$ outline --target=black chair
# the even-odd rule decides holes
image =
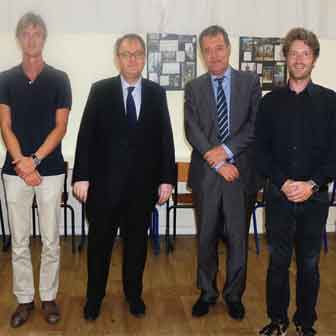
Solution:
[[[3,245],[2,247],[2,251],[4,252],[8,251],[9,248],[11,244],[10,233],[9,220],[7,221],[8,223],[8,236],[7,238],[6,232],[4,220],[3,216],[2,205],[1,198],[0,201],[0,214],[1,232]]]
[[[75,242],[75,212],[73,208],[70,204],[68,204],[69,195],[67,186],[68,170],[68,164],[69,163],[65,162],[65,172],[64,185],[61,200],[60,207],[64,209],[63,211],[64,217],[64,234],[66,239],[67,235],[68,209],[70,212],[71,218],[72,240],[72,251],[74,254],[76,249]],[[36,233],[36,227],[37,229],[36,220],[36,212],[38,215],[38,208],[36,198],[34,195],[32,207],[33,230],[33,237],[35,238],[37,234]]]
[[[4,246],[6,242],[6,235],[4,223],[3,217],[2,206],[1,199],[0,202],[0,215],[1,229],[1,233],[2,237],[3,245]]]
[[[83,248],[85,244],[86,239],[85,222],[85,203],[83,202],[81,202],[81,235],[80,242],[78,246],[78,251],[81,251]]]
[[[7,221],[8,231],[8,235],[6,235],[5,222],[4,222],[2,205],[1,198],[0,201],[0,217],[2,236],[3,245],[2,250],[3,252],[7,252],[9,249],[11,245],[11,240],[10,229],[7,204],[5,189],[4,186],[3,176],[1,173],[1,177],[3,188],[4,193],[5,201],[4,203],[7,215]]]
[[[258,233],[257,218],[256,213],[259,208],[265,208],[265,204],[264,195],[263,189],[262,189],[258,191],[255,204],[252,213],[252,218],[254,234],[254,238],[256,247],[256,254],[259,255],[260,253],[260,246]]]
[[[159,226],[159,213],[157,208],[155,207],[153,210],[151,217],[151,221],[149,231],[151,232],[149,233],[152,244],[153,252],[154,250],[154,255],[159,255],[160,251],[160,245]]]
[[[336,192],[336,184],[334,180],[332,183],[331,193],[330,191],[329,194],[329,207],[336,207],[336,198],[335,200]],[[324,251],[326,255],[328,252],[328,243],[327,230],[325,225],[324,229],[323,234],[322,240],[323,238]]]
[[[166,254],[174,250],[174,248],[176,237],[176,225],[177,209],[190,209],[194,208],[191,192],[186,192],[180,193],[178,184],[179,182],[186,183],[188,179],[190,163],[188,162],[176,162],[177,175],[177,179],[175,183],[174,188],[171,199],[172,199],[172,205],[168,199],[166,206],[166,232],[165,236],[166,244]],[[171,240],[170,231],[170,211],[173,210],[173,234]]]

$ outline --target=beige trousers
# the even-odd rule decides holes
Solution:
[[[8,211],[12,243],[13,290],[15,296],[16,296],[18,303],[27,303],[33,301],[35,292],[30,250],[29,245],[32,222],[32,201],[35,193],[38,207],[40,230],[43,246],[42,246],[39,289],[41,301],[47,301],[54,300],[58,291],[59,281],[60,252],[59,235],[60,204],[64,180],[64,174],[53,176],[44,176],[40,185],[36,187],[27,186],[21,177],[3,174],[6,197],[8,204]]]

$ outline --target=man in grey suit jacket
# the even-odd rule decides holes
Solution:
[[[186,84],[185,92],[185,128],[186,136],[193,149],[192,153],[189,180],[189,184],[192,189],[196,211],[198,235],[198,286],[201,290],[201,295],[193,307],[192,312],[193,316],[202,316],[208,313],[210,305],[215,303],[219,295],[216,283],[216,277],[218,270],[218,258],[217,247],[221,232],[225,232],[228,252],[227,263],[227,277],[223,292],[223,297],[227,304],[229,314],[232,318],[240,320],[244,318],[245,314],[242,298],[246,283],[248,223],[246,214],[250,196],[257,191],[256,178],[253,162],[253,150],[255,117],[261,95],[261,91],[258,77],[253,73],[236,71],[229,65],[230,43],[227,33],[221,26],[211,26],[204,30],[199,37],[201,52],[209,72]]]

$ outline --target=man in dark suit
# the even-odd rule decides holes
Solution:
[[[176,177],[173,139],[165,91],[154,82],[141,78],[141,74],[145,63],[145,44],[142,38],[135,34],[128,34],[119,39],[116,44],[116,59],[120,69],[120,76],[100,81],[92,86],[82,119],[78,137],[73,177],[75,195],[87,204],[87,215],[89,223],[88,244],[88,269],[87,300],[84,310],[84,319],[95,320],[99,315],[101,303],[105,293],[113,244],[119,227],[123,241],[123,257],[122,272],[124,293],[132,314],[138,316],[145,315],[145,305],[142,299],[142,282],[147,250],[147,231],[150,220],[150,215],[156,203],[163,204],[169,197]]]
[[[189,184],[192,189],[196,211],[198,235],[198,286],[201,290],[201,295],[193,307],[192,312],[193,316],[201,316],[208,313],[210,305],[215,303],[219,295],[216,283],[216,277],[218,270],[218,258],[217,247],[220,233],[224,231],[228,249],[227,266],[227,278],[223,293],[231,317],[239,320],[244,318],[245,310],[242,301],[246,280],[247,256],[247,241],[249,225],[247,218],[248,199],[257,190],[255,171],[253,167],[253,149],[255,117],[261,95],[261,91],[258,77],[253,73],[236,71],[229,65],[230,43],[226,30],[218,26],[211,26],[203,31],[199,38],[200,47],[208,72],[187,84],[185,90],[185,130],[187,138],[193,148],[190,169]]]

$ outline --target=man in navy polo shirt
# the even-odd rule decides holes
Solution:
[[[7,199],[12,241],[13,289],[19,305],[11,318],[11,327],[19,327],[27,321],[34,306],[34,284],[29,243],[31,224],[31,208],[34,195],[36,196],[39,212],[40,229],[43,245],[41,259],[39,290],[44,318],[50,323],[57,323],[60,318],[60,313],[55,301],[59,282],[59,268],[60,252],[58,223],[61,197],[64,180],[64,162],[61,150],[61,141],[65,134],[71,102],[71,90],[69,80],[66,74],[46,64],[43,59],[42,53],[47,35],[46,25],[41,17],[33,13],[27,13],[19,20],[16,30],[16,37],[22,53],[22,63],[0,74],[0,124],[2,135],[7,151],[6,159],[3,168],[4,182]]]

